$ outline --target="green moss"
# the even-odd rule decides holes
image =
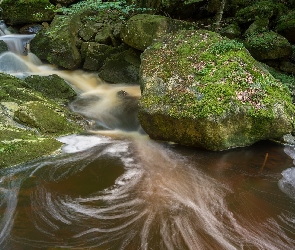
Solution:
[[[59,75],[53,74],[55,75],[43,76],[39,76],[35,75],[25,78],[25,81],[28,85],[31,88],[42,93],[46,97],[57,101],[68,102],[73,99],[76,95],[75,91],[67,84],[65,80],[58,76]]]
[[[252,110],[251,115],[256,116],[262,114],[266,114],[269,118],[273,117],[272,108],[275,103],[279,101],[284,105],[290,101],[290,97],[283,86],[275,81],[271,76],[265,74],[254,59],[252,58],[242,44],[236,41],[226,40],[222,40],[218,34],[207,31],[199,31],[196,35],[192,36],[188,31],[178,32],[178,34],[171,44],[165,42],[172,39],[169,35],[164,41],[161,48],[159,43],[153,45],[147,52],[147,57],[144,57],[143,63],[145,70],[141,73],[145,76],[145,71],[150,75],[155,74],[163,80],[162,88],[152,93],[148,90],[153,88],[142,83],[142,87],[147,94],[143,96],[142,103],[145,103],[146,108],[151,108],[157,111],[157,107],[164,107],[168,110],[170,115],[176,118],[188,116],[195,118],[199,117],[218,116],[233,112],[232,108],[238,105],[241,110]],[[149,50],[153,51],[153,61],[149,57]],[[152,63],[159,63],[161,70],[157,72],[159,66]]]
[[[275,4],[271,1],[258,1],[249,6],[246,7],[240,10],[236,13],[236,20],[241,23],[245,23],[253,21],[258,17],[261,18],[270,18],[276,14],[277,14],[279,5]]]
[[[7,167],[26,162],[52,153],[61,147],[62,143],[52,138],[43,138],[38,137],[28,140],[16,140],[12,141],[0,142],[0,168]]]
[[[295,28],[295,10],[294,10],[292,11],[291,11],[285,15],[281,16],[279,20],[278,21],[276,28],[277,31],[279,31],[287,29],[291,27]]]
[[[72,133],[79,131],[79,127],[75,124],[69,122],[64,114],[63,110],[55,106],[49,104],[37,102],[29,102],[22,106],[15,112],[15,116],[17,120],[26,125],[30,127],[36,128],[40,132],[43,134],[47,134],[62,135]]]
[[[4,0],[0,3],[0,7],[3,9],[2,18],[8,21],[8,23],[13,24],[29,23],[47,21],[51,21],[54,16],[54,11],[55,7],[47,0]]]

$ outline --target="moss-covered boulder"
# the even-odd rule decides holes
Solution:
[[[51,21],[55,14],[54,10],[55,6],[50,3],[49,0],[37,0],[39,1],[33,0],[2,0],[0,2],[0,6],[2,9],[2,19],[8,24],[14,25],[17,24],[25,24],[29,23],[42,22]]]
[[[247,36],[245,40],[245,46],[249,51],[254,58],[258,60],[277,59],[287,57],[291,55],[292,53],[292,49],[291,45],[286,38],[272,31],[267,32],[258,33],[252,33]]]
[[[113,55],[106,59],[103,65],[98,72],[98,76],[108,82],[113,83],[117,83],[138,84],[139,80],[140,55],[139,52],[132,49],[128,49]]]
[[[295,42],[295,9],[287,14],[282,16],[281,17],[278,21],[276,28],[277,32],[285,37],[291,42]]]
[[[125,49],[122,47],[115,47],[103,44],[101,44],[94,42],[83,42],[81,48],[81,53],[83,65],[83,69],[87,70],[96,71],[100,69],[103,65],[105,60],[113,54],[120,52]]]
[[[8,74],[0,73],[0,167],[6,167],[34,159],[45,155],[50,154],[60,148],[61,144],[54,137],[78,132],[82,130],[82,125],[79,124],[81,120],[67,109],[67,108],[56,103],[51,100],[51,93],[46,97],[48,91],[41,89],[42,93],[35,89],[40,86],[32,88],[29,83]]]
[[[158,15],[139,14],[130,18],[122,28],[121,31],[121,37],[124,42],[130,46],[136,49],[143,51],[149,46],[157,39],[160,38],[166,34],[177,30],[184,29],[193,28],[193,26],[184,22]]]
[[[264,0],[262,1],[255,1],[251,3],[253,4],[248,5],[244,8],[238,10],[235,16],[236,21],[243,24],[246,23],[250,23],[254,21],[258,18],[277,19],[287,11],[287,7],[284,5],[280,3],[275,3],[272,1]]]
[[[46,60],[52,64],[58,65],[67,69],[74,69],[78,68],[81,64],[81,56],[79,51],[76,45],[77,35],[81,25],[80,21],[79,16],[55,16],[55,18],[47,29],[42,29],[34,38],[30,43],[31,51],[35,54],[41,59]]]
[[[246,37],[253,35],[256,35],[265,32],[269,31],[269,19],[267,18],[257,18],[248,28],[245,32],[244,35]]]
[[[29,87],[39,92],[40,92],[48,98],[57,101],[64,103],[67,103],[72,100],[77,96],[76,92],[74,91],[64,79],[59,76],[55,74],[47,76],[32,75],[24,79],[26,83],[27,83]]]
[[[293,130],[293,117],[295,109],[290,95],[287,88],[273,78],[248,52],[241,43],[223,38],[219,34],[203,30],[196,31],[182,31],[165,36],[163,40],[155,43],[142,54],[141,72],[140,77],[142,94],[139,104],[139,120],[144,130],[149,134],[151,138],[176,142],[185,145],[195,146],[213,150],[221,150],[250,145],[258,141],[273,138],[278,138]]]

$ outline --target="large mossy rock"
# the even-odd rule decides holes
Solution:
[[[284,5],[280,3],[274,3],[273,1],[263,0],[261,1],[255,1],[251,3],[253,4],[248,5],[244,8],[238,10],[235,16],[236,21],[243,24],[244,23],[250,23],[254,21],[258,18],[276,19],[280,17],[283,13],[287,11],[287,7]]]
[[[55,15],[54,11],[55,7],[47,0],[37,0],[39,1],[33,0],[2,0],[0,2],[0,6],[2,9],[2,19],[8,24],[14,25],[17,24],[22,24],[42,22],[51,21]]]
[[[273,78],[248,52],[241,44],[233,40],[222,38],[218,33],[202,30],[196,31],[181,31],[166,36],[160,41],[155,43],[142,53],[141,75],[141,84],[142,96],[139,102],[139,119],[142,126],[151,138],[176,142],[185,145],[200,147],[211,150],[221,150],[250,145],[258,141],[273,138],[279,138],[293,130],[293,117],[295,109],[290,95],[287,88]]]
[[[276,59],[289,57],[292,53],[292,49],[291,45],[286,38],[272,31],[266,31],[268,32],[256,33],[252,33],[247,36],[244,43],[246,48],[247,48],[253,57],[258,60]]]
[[[57,103],[53,102],[51,94],[47,97],[47,90],[41,89],[42,93],[35,89],[43,85],[41,83],[31,87],[29,81],[28,83],[11,75],[0,73],[0,168],[10,166],[38,158],[44,155],[48,155],[57,150],[61,147],[61,143],[56,140],[55,137],[78,132],[82,130],[82,125],[78,124],[81,120],[67,109]],[[68,94],[60,98],[63,100],[68,98]],[[42,83],[42,77],[38,80]],[[44,85],[46,85],[46,79]]]
[[[52,22],[49,27],[38,32],[34,38],[30,43],[31,51],[38,56],[41,60],[46,60],[52,64],[58,65],[67,69],[74,69],[78,68],[81,64],[81,56],[79,51],[76,45],[78,32],[81,26],[80,20],[78,16],[73,17],[71,16],[56,16]]]
[[[285,37],[291,42],[295,42],[295,9],[287,14],[281,17],[278,21],[276,28],[277,32]]]
[[[183,29],[194,28],[190,24],[173,19],[165,17],[160,15],[138,14],[130,18],[122,28],[121,31],[121,37],[123,41],[130,46],[136,49],[143,51],[149,46],[157,39],[160,38],[166,34],[178,30]]]
[[[77,95],[76,93],[63,78],[55,74],[47,76],[45,76],[33,75],[25,78],[25,81],[28,85],[31,88],[42,93],[46,97],[56,101],[58,101],[62,103],[68,103],[74,99]]]

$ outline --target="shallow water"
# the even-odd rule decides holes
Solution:
[[[24,74],[38,73],[47,74],[57,73],[72,83],[80,94],[78,99],[71,104],[71,108],[92,120],[92,127],[85,135],[72,135],[58,139],[65,144],[62,154],[38,160],[0,171],[0,250],[59,249],[128,249],[169,249],[193,249],[295,249],[295,223],[294,166],[295,151],[293,147],[280,145],[273,142],[261,142],[246,148],[241,148],[220,152],[213,152],[150,140],[141,130],[136,117],[137,112],[134,108],[140,93],[138,86],[111,85],[103,83],[91,75],[74,72],[61,72],[48,66],[27,64],[25,60],[20,60],[22,65],[30,65],[30,71]]]

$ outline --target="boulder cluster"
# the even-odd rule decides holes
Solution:
[[[139,119],[144,130],[154,139],[173,141],[181,144],[200,147],[212,150],[223,150],[231,148],[250,145],[260,140],[271,139],[278,139],[294,130],[294,107],[293,102],[295,90],[294,76],[295,70],[295,2],[291,0],[282,1],[230,0],[225,1],[213,0],[203,0],[181,1],[177,0],[161,1],[149,0],[123,1],[118,4],[88,0],[88,7],[80,1],[64,0],[45,0],[35,1],[3,0],[0,4],[2,11],[2,19],[16,31],[26,33],[32,32],[37,34],[31,42],[31,51],[41,59],[64,69],[81,69],[97,73],[100,78],[110,83],[140,84],[142,93],[139,103]],[[25,8],[30,14],[23,13]],[[26,4],[33,7],[24,8]]]

